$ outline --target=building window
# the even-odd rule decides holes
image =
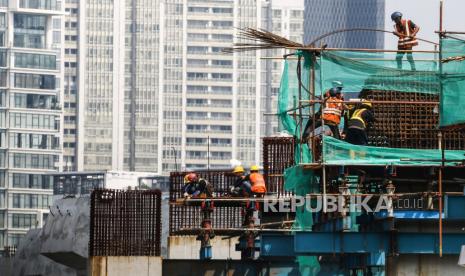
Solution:
[[[26,174],[17,173],[13,173],[9,175],[9,180],[12,184],[14,188],[39,189],[52,189],[52,177],[48,175]]]
[[[41,15],[21,14],[14,14],[14,47],[37,48],[44,48],[45,44],[46,17],[46,16]]]
[[[54,75],[45,75],[33,74],[19,73],[15,73],[14,75],[14,79],[15,87],[20,88],[43,89],[47,89],[52,90],[56,88],[56,79]]]
[[[10,228],[14,228],[29,229],[38,225],[37,216],[36,214],[9,214],[9,226]]]
[[[33,53],[15,53],[15,67],[22,68],[31,68],[44,69],[55,70],[56,68],[56,56],[54,55],[32,54]]]

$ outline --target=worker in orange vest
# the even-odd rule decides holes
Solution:
[[[334,138],[340,139],[339,126],[341,119],[342,112],[344,108],[343,100],[341,98],[341,92],[335,88],[331,88],[330,91],[330,98],[325,101],[324,106],[322,112],[322,119],[324,120],[324,124],[328,126],[332,133]]]
[[[416,70],[415,65],[413,58],[412,52],[405,52],[405,50],[412,50],[413,47],[418,45],[418,41],[415,37],[420,29],[420,27],[415,24],[410,20],[402,19],[402,13],[398,12],[392,13],[391,18],[396,24],[394,26],[394,30],[393,34],[399,37],[398,44],[398,52],[396,57],[397,65],[398,69],[402,69],[402,60],[404,55],[407,54],[407,59],[409,62],[412,70]]]
[[[251,184],[251,189],[252,193],[260,195],[264,195],[266,192],[266,188],[265,181],[263,175],[259,173],[259,168],[257,165],[253,165],[250,169],[250,174],[246,176],[246,180],[248,180]]]

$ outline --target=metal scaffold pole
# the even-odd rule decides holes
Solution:
[[[438,177],[439,203],[439,256],[442,257],[443,241],[443,225],[442,220],[443,202],[442,185],[443,171],[445,163],[445,155],[444,134],[440,129],[438,136],[439,140],[439,144],[441,152],[441,165],[439,169]],[[442,77],[443,69],[441,59],[442,61],[442,43],[441,43],[443,27],[443,0],[441,0],[439,10],[439,32],[440,30],[439,36],[440,40],[439,47],[439,69],[440,77]],[[440,97],[442,96],[442,82],[440,78]]]

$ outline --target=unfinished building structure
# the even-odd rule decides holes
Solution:
[[[463,38],[442,31],[440,52],[414,52],[416,70],[411,70],[407,62],[399,69],[396,60],[397,51],[352,49],[336,49],[299,46],[283,40],[283,47],[298,49],[293,57],[287,58],[281,84],[278,114],[282,130],[293,136],[289,138],[264,138],[264,168],[269,194],[263,198],[231,198],[221,192],[228,183],[226,173],[211,181],[221,186],[219,193],[208,199],[185,199],[172,198],[172,210],[170,224],[184,223],[184,227],[177,224],[171,234],[180,234],[182,229],[190,229],[191,234],[205,235],[216,231],[240,237],[236,249],[241,251],[241,258],[263,261],[289,259],[289,268],[296,259],[300,272],[324,275],[346,275],[352,273],[368,275],[386,275],[430,273],[463,274],[463,269],[457,265],[461,245],[465,244],[465,198],[464,189],[465,139],[463,107],[461,103],[465,80],[464,60],[465,46]],[[348,96],[347,105],[358,105],[364,100],[372,103],[376,121],[368,132],[369,142],[367,146],[354,145],[327,135],[324,127],[312,129],[309,143],[302,142],[303,128],[308,120],[318,121],[317,112],[324,99],[325,92],[335,80],[343,82]],[[298,196],[305,197],[305,203],[287,212],[267,212],[262,208],[270,200],[292,204]],[[247,206],[260,203],[259,219],[252,225],[236,221],[238,209],[245,220]],[[275,46],[277,38],[271,34],[254,30],[245,30],[244,35],[263,42],[264,47]],[[213,202],[215,206],[206,224],[200,208],[207,202]],[[256,44],[240,46],[239,50],[260,49]],[[329,197],[336,197],[340,208],[332,208]],[[198,214],[192,221],[184,219],[190,212]],[[200,256],[210,258],[207,250]],[[314,205],[322,200],[322,209]],[[229,207],[228,212],[217,211]]]

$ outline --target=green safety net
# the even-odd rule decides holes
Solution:
[[[390,148],[384,147],[362,146],[354,145],[328,136],[324,138],[323,147],[323,153],[325,160],[325,164],[342,165],[387,165],[410,166],[440,166],[441,162],[442,154],[441,150],[409,149],[405,148]],[[445,156],[446,160],[452,160],[445,165],[454,165],[462,163],[460,160],[465,160],[465,151],[455,150],[445,150]]]
[[[308,193],[315,193],[319,192],[318,180],[311,170],[304,170],[302,166],[296,165],[285,170],[284,174],[285,190],[294,192],[297,195],[305,197]],[[313,220],[311,212],[304,207],[308,204],[304,204],[304,206],[296,207],[295,216],[295,222],[293,225],[293,229],[298,230],[305,230],[310,231],[312,230]],[[299,265],[299,268],[301,275],[317,275],[320,269],[320,266],[316,256],[297,256],[296,260]],[[304,158],[302,162],[309,162],[312,160]]]
[[[465,60],[461,60],[460,57],[465,57],[465,37],[456,37],[460,39],[448,38],[441,39],[442,60],[458,57],[459,59],[442,62],[442,73],[441,81],[442,87],[440,101],[440,127],[446,127],[465,124]]]
[[[315,96],[320,97],[331,87],[333,81],[343,81],[345,92],[360,92],[365,89],[384,91],[393,91],[440,94],[440,79],[438,73],[437,54],[429,53],[412,53],[415,64],[415,71],[411,70],[410,64],[405,54],[401,59],[400,68],[396,60],[398,53],[353,52],[347,51],[324,51],[316,57],[312,67],[311,53],[299,50],[296,55],[301,58],[301,79],[299,83],[297,71],[299,61],[294,59],[285,60],[278,100],[278,113],[280,130],[300,138],[301,126],[305,126],[307,120],[314,110],[307,105],[299,111],[299,100],[310,100],[310,82],[311,68],[314,69]],[[297,115],[301,112],[305,119],[301,121]],[[314,111],[319,109],[315,104]]]

